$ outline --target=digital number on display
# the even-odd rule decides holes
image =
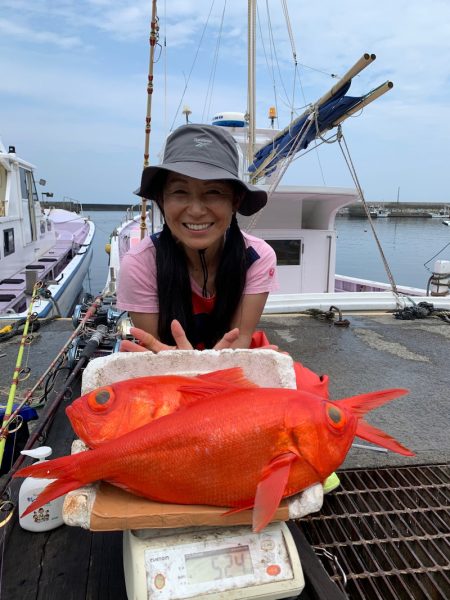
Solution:
[[[185,559],[187,579],[190,584],[196,584],[211,581],[218,581],[226,578],[230,578],[253,574],[253,567],[249,550],[249,546],[239,546],[234,548],[207,551],[186,555]]]

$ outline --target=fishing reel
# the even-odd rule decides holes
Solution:
[[[109,328],[114,328],[122,315],[126,314],[114,305],[112,299],[104,298],[101,305],[96,311],[86,322],[86,326],[95,328],[99,325],[105,325]],[[84,318],[92,303],[92,301],[86,301],[76,305],[72,317],[72,323],[74,328],[76,328]]]
[[[79,360],[89,340],[90,339],[80,336],[74,340],[67,354],[67,366],[72,370]],[[109,355],[120,351],[120,339],[107,337],[103,339],[94,352],[91,359]]]

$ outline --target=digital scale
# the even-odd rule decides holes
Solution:
[[[285,522],[270,523],[261,533],[253,533],[250,526],[239,526],[227,528],[192,528],[188,529],[124,531],[123,544],[123,555],[126,587],[128,600],[182,600],[192,598],[200,600],[237,599],[258,599],[273,600],[299,596],[305,585],[300,561],[294,540]]]

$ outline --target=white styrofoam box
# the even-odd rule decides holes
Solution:
[[[296,389],[296,383],[292,357],[288,355],[272,350],[254,349],[250,350],[240,349],[236,350],[226,349],[222,350],[171,350],[155,354],[151,352],[129,352],[117,353],[104,357],[100,357],[90,361],[84,371],[82,381],[82,395],[99,387],[127,379],[157,375],[179,374],[192,376],[213,371],[235,367],[241,367],[246,377],[261,387],[278,387]]]

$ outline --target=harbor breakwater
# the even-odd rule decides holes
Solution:
[[[369,202],[367,204],[372,218],[386,217],[397,218],[403,217],[424,218],[440,217],[445,218],[450,218],[450,203],[429,203],[381,202],[377,203]],[[82,203],[71,201],[52,202],[42,201],[41,204],[43,208],[48,208],[55,207],[77,212],[83,211],[85,213],[101,211],[122,211],[125,213],[131,206],[125,203],[121,204]],[[357,203],[341,209],[338,214],[341,216],[346,216],[354,218],[367,218],[365,210],[361,203]],[[132,207],[136,215],[140,210],[140,204],[138,203]]]

